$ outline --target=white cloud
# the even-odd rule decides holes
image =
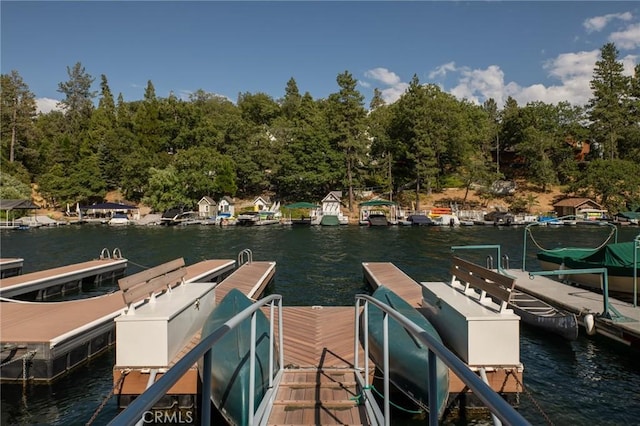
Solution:
[[[588,32],[600,31],[604,29],[609,23],[615,19],[619,19],[625,21],[630,21],[633,17],[630,12],[625,12],[623,13],[609,14],[601,16],[590,18],[584,21],[583,25]]]
[[[489,98],[495,99],[498,104],[502,105],[506,99],[505,93],[504,74],[502,70],[496,65],[492,65],[485,69],[476,69],[462,68],[459,80],[459,84],[449,92],[460,99],[466,99],[476,103],[480,103]]]
[[[59,101],[55,99],[47,98],[37,98],[36,101],[36,106],[37,112],[45,114],[55,110],[56,111],[63,111],[58,105]]]
[[[430,79],[442,78],[446,77],[447,73],[457,71],[455,64],[455,62],[449,62],[438,67],[428,75]]]
[[[365,73],[365,77],[381,82],[389,86],[395,85],[401,82],[401,80],[399,76],[385,68],[378,67],[374,69],[366,71]]]
[[[616,47],[623,49],[633,49],[640,46],[640,23],[636,23],[628,26],[624,31],[613,32],[609,37],[609,40],[615,43]]]
[[[409,85],[401,80],[400,76],[385,68],[379,67],[374,69],[366,71],[364,74],[367,78],[371,79],[390,87],[380,89],[382,98],[388,104],[396,101],[405,92]],[[360,81],[360,84],[366,87],[370,87],[371,83],[364,81]]]
[[[410,84],[401,82],[396,85],[392,87],[381,90],[381,95],[383,100],[388,104],[390,104],[398,100],[405,92]]]

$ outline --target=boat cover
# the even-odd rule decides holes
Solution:
[[[559,264],[563,263],[568,267],[574,269],[582,269],[589,268],[606,267],[610,275],[625,276],[632,276],[633,272],[634,248],[635,242],[611,243],[597,250],[591,249],[568,248],[538,252],[537,259]],[[636,262],[635,268],[640,267],[640,262]],[[640,249],[637,256],[640,257]]]
[[[609,244],[597,251],[587,256],[575,259],[571,258],[566,258],[565,263],[568,267],[573,268],[606,267],[610,275],[623,276],[632,276],[634,264],[634,249],[635,241],[628,242]],[[640,267],[640,262],[636,262],[635,268]],[[640,257],[640,249],[638,255]]]

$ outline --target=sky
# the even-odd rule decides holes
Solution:
[[[421,83],[435,84],[458,98],[480,103],[493,97],[501,108],[510,95],[521,105],[534,101],[554,104],[564,101],[584,106],[592,95],[589,84],[603,45],[613,41],[628,75],[632,74],[634,65],[640,63],[640,2],[590,1],[471,1],[191,1],[0,1],[0,67],[3,75],[16,70],[36,97],[39,111],[48,113],[62,98],[58,85],[69,80],[68,70],[79,62],[95,80],[92,89],[99,93],[101,76],[105,75],[112,93],[128,102],[143,99],[147,83],[151,80],[158,98],[173,95],[186,100],[198,89],[236,101],[240,93],[266,93],[276,100],[283,98],[287,82],[293,77],[301,94],[308,92],[316,100],[338,92],[337,75],[347,71],[355,78],[367,108],[376,87],[388,103],[398,100],[415,74]]]

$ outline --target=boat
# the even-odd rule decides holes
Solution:
[[[368,226],[387,226],[390,224],[384,211],[374,210],[369,213],[366,221]]]
[[[576,340],[579,333],[578,321],[576,315],[570,312],[557,308],[542,300],[534,296],[513,288],[509,300],[508,305],[521,319],[521,321],[534,327],[557,334],[568,340]]]
[[[126,214],[122,213],[115,213],[108,222],[109,225],[114,226],[128,225],[130,222]]]
[[[432,219],[428,216],[423,214],[413,214],[408,217],[408,221],[409,221],[411,225],[418,226],[430,226],[434,225],[434,223]]]
[[[244,212],[238,216],[236,221],[237,225],[242,226],[258,226],[276,224],[280,223],[280,219],[276,219],[275,212],[255,211],[248,211]]]
[[[368,201],[359,204],[359,224],[367,226],[385,226],[398,223],[398,206],[396,202],[376,199]]]
[[[320,206],[311,203],[305,202],[298,202],[296,203],[290,204],[283,207],[285,209],[294,210],[298,211],[295,213],[301,213],[300,215],[296,214],[293,218],[291,214],[289,216],[289,221],[291,225],[304,225],[308,226],[312,224],[314,219],[317,215],[317,212]],[[308,213],[305,216],[305,210]]]
[[[543,270],[561,270],[603,268],[607,268],[608,291],[617,295],[633,297],[634,291],[634,268],[636,277],[640,284],[640,242],[640,234],[634,241],[613,243],[606,244],[597,249],[579,248],[572,247],[547,250],[542,250],[537,253],[537,258]],[[601,274],[587,273],[561,275],[560,278],[591,290],[602,291]]]
[[[389,342],[389,379],[403,393],[423,408],[428,408],[429,379],[427,373],[429,366],[427,347],[418,342],[399,324],[391,318],[388,323],[388,335],[393,337]],[[412,321],[432,336],[441,341],[440,336],[429,320],[386,286],[381,286],[373,292],[372,297],[391,307]],[[376,365],[383,366],[383,330],[382,311],[374,307],[369,307],[368,311],[369,345],[370,355]],[[443,361],[437,359],[437,405],[438,415],[441,415],[448,400],[449,388],[449,369]]]
[[[263,312],[258,310],[256,314],[256,331],[255,394],[255,406],[250,411],[249,402],[250,370],[250,352],[251,318],[246,319],[237,327],[231,330],[214,346],[212,351],[211,384],[211,399],[215,407],[230,425],[245,425],[249,423],[249,416],[254,414],[269,387],[269,323]],[[201,334],[204,338],[220,327],[227,321],[254,303],[238,289],[232,289],[213,310],[204,323]],[[201,375],[203,369],[201,364],[198,369]]]

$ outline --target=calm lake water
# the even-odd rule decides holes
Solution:
[[[277,261],[274,292],[282,294],[286,305],[332,305],[353,306],[355,294],[369,291],[363,283],[361,263],[367,261],[392,262],[417,281],[447,280],[451,245],[501,244],[503,254],[509,255],[511,268],[522,266],[524,228],[464,227],[403,227],[371,228],[354,226],[332,227],[283,227],[279,225],[252,228],[203,226],[177,227],[109,227],[102,224],[35,229],[26,231],[0,231],[0,257],[24,257],[24,273],[90,260],[98,257],[103,248],[119,249],[129,261],[128,274],[180,257],[189,264],[212,258],[236,259],[241,249],[252,249],[254,260]],[[534,425],[549,424],[544,415],[555,425],[623,425],[640,424],[640,371],[639,354],[611,341],[582,334],[577,341],[569,342],[539,332],[522,325],[521,330],[521,360],[525,367],[524,376],[526,391],[521,397],[520,412]],[[51,385],[27,386],[1,385],[0,424],[30,424],[79,425],[88,422],[112,389],[112,368],[116,354],[111,350]],[[546,248],[568,245],[592,247],[600,244],[608,234],[608,227],[580,227],[536,228],[534,234],[537,243]],[[117,414],[115,398],[110,398],[93,424],[105,424]],[[527,239],[527,270],[539,270],[535,257],[536,246]],[[640,233],[640,228],[620,228],[618,241],[628,241]],[[464,255],[483,264],[489,251],[474,256]]]

